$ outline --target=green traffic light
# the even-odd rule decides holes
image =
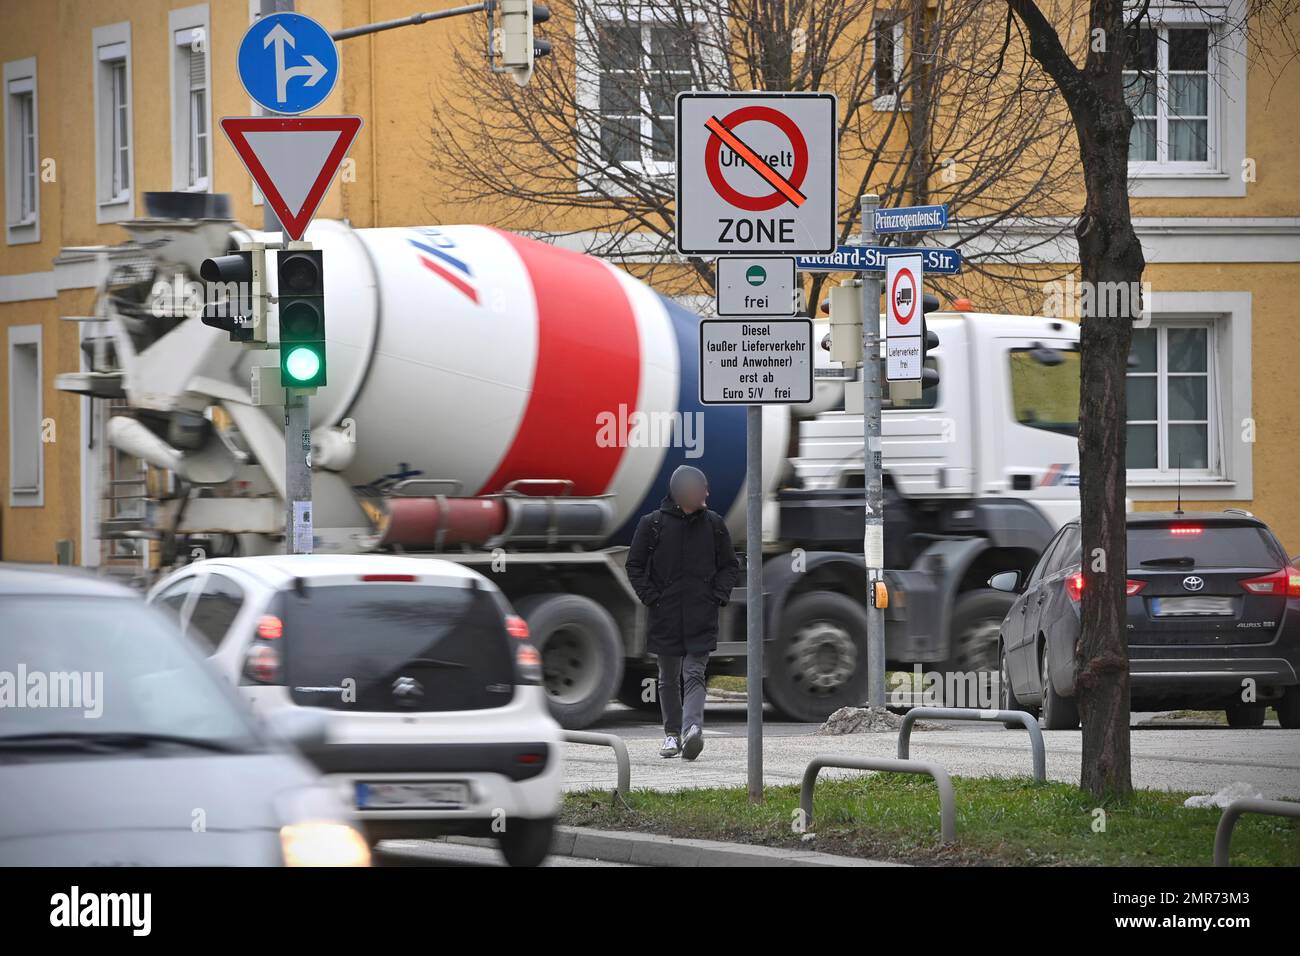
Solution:
[[[315,378],[321,370],[321,358],[315,349],[307,347],[297,347],[290,351],[284,360],[284,369],[288,376],[298,382],[308,382]]]

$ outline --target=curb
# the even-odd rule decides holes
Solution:
[[[748,867],[752,866],[847,867],[893,867],[907,864],[871,860],[811,851],[759,846],[700,839],[673,837],[633,831],[609,831],[562,826],[556,828],[551,850],[552,855],[646,866],[673,867]],[[446,838],[447,842],[474,845],[495,846],[491,839],[452,836]]]

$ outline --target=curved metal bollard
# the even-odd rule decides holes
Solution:
[[[627,796],[630,789],[630,759],[625,743],[617,735],[593,732],[564,730],[561,738],[567,742],[609,747],[615,751],[617,767],[617,783],[615,793],[623,797]]]
[[[1038,782],[1046,782],[1045,749],[1041,730],[1036,719],[1023,711],[987,710],[964,708],[919,707],[909,710],[903,717],[898,743],[898,758],[908,760],[911,729],[916,720],[923,718],[958,720],[1016,721],[1022,723],[1029,732],[1031,743],[1034,779]]]
[[[935,780],[939,793],[941,808],[941,835],[944,843],[955,842],[955,803],[950,777],[944,769],[935,764],[925,762],[885,758],[841,756],[827,754],[814,757],[805,770],[802,780],[800,804],[806,826],[812,823],[813,793],[819,769],[830,767],[837,768],[871,770],[929,775]]]
[[[1296,802],[1253,798],[1241,798],[1233,801],[1224,809],[1216,830],[1213,855],[1213,862],[1216,867],[1230,867],[1229,859],[1232,831],[1239,817],[1245,813],[1252,813],[1300,818],[1300,803]]]

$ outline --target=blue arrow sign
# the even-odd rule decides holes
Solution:
[[[870,271],[883,273],[886,268],[886,258],[891,255],[920,254],[924,256],[924,268],[926,273],[943,274],[958,274],[962,267],[962,256],[959,250],[939,247],[925,248],[866,245],[839,245],[834,253],[796,257],[796,270],[810,272]]]
[[[877,209],[874,213],[874,233],[881,234],[905,233],[938,230],[948,227],[948,209],[946,204]]]
[[[327,98],[337,81],[339,70],[338,54],[330,33],[313,19],[297,13],[283,12],[263,17],[250,27],[240,43],[237,60],[241,82],[250,97],[264,108],[274,113],[297,114],[316,108]]]

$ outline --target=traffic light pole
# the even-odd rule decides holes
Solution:
[[[286,388],[285,427],[286,554],[311,554],[313,540],[311,459],[310,404],[307,390]]]
[[[880,321],[881,281],[879,272],[866,272],[862,279],[861,314],[862,318],[863,450],[865,504],[864,552],[867,596],[867,628],[868,706],[877,710],[885,707],[885,643],[883,608],[877,605],[878,584],[883,585],[884,543],[881,418],[882,389],[880,359]],[[879,204],[878,195],[868,194],[860,197],[862,244],[871,245],[874,235],[874,213]]]

